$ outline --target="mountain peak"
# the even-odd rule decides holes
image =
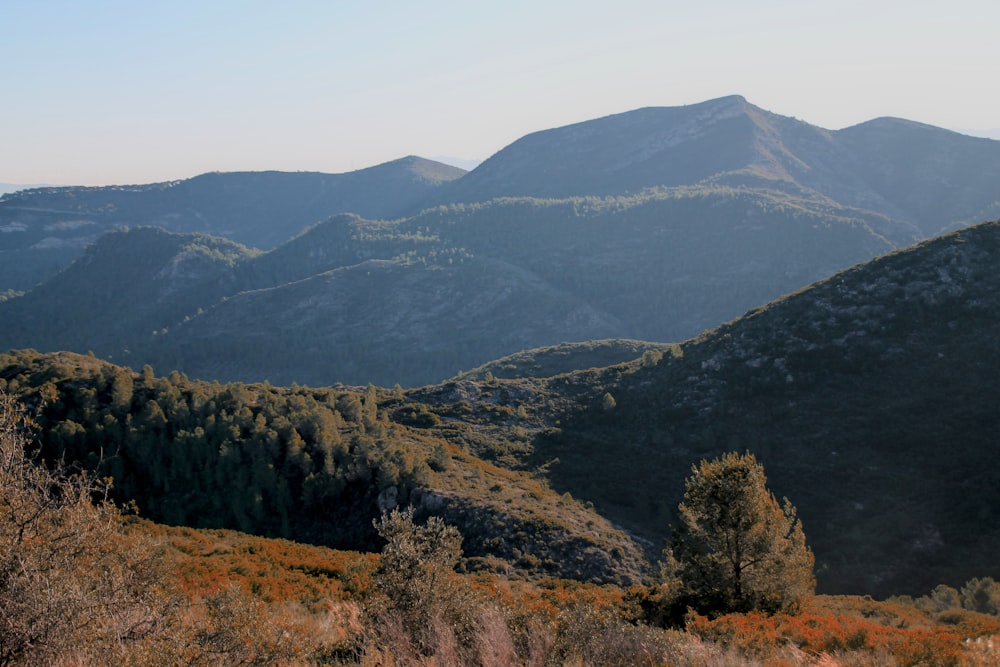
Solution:
[[[691,105],[668,107],[647,107],[530,134],[503,149],[442,193],[445,202],[471,202],[499,196],[521,196],[555,198],[588,195],[606,196],[638,192],[646,188],[697,184],[717,174],[746,168],[756,161],[758,115],[767,113],[752,105],[742,95],[731,95]]]
[[[703,102],[673,108],[721,107],[745,109],[749,107],[757,108],[749,102],[744,96],[737,94],[733,94],[707,100]]]
[[[872,129],[885,130],[907,129],[908,130],[920,130],[942,132],[952,132],[952,131],[927,124],[898,117],[888,116],[881,116],[844,128],[841,132],[850,132],[856,130]]]

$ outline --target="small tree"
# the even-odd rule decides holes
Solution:
[[[970,579],[961,589],[962,606],[966,609],[987,614],[1000,615],[1000,584],[990,577]]]
[[[430,517],[424,526],[414,523],[412,508],[403,511],[393,510],[374,523],[379,534],[387,543],[383,550],[379,567],[375,575],[375,587],[388,598],[396,611],[408,614],[429,610],[448,586],[456,564],[461,556],[461,535],[456,528],[447,525],[438,517]]]
[[[806,544],[804,534],[794,508],[786,498],[782,507],[768,490],[763,468],[752,454],[729,453],[718,459],[693,466],[693,475],[687,479],[684,500],[678,507],[682,525],[674,529],[670,545],[665,551],[662,566],[666,598],[674,611],[673,618],[689,606],[702,613],[719,614],[757,610],[770,612],[795,610],[803,598],[815,593],[814,556]]]
[[[388,542],[382,552],[380,564],[373,576],[374,587],[382,596],[371,601],[369,610],[378,626],[385,628],[399,627],[415,654],[430,655],[440,651],[443,633],[451,637],[448,641],[467,648],[472,639],[474,631],[473,613],[476,607],[475,596],[454,571],[461,554],[461,535],[456,528],[445,524],[439,517],[430,517],[423,526],[414,522],[412,508],[404,511],[393,510],[374,522],[379,535]]]

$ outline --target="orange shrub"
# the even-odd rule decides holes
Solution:
[[[759,659],[772,657],[789,644],[811,654],[830,654],[854,652],[891,654],[901,667],[928,664],[946,666],[967,664],[967,640],[997,634],[1000,630],[1000,619],[972,612],[955,611],[937,618],[923,617],[923,627],[906,627],[909,623],[895,616],[891,607],[881,608],[882,603],[870,602],[853,613],[843,609],[836,615],[827,610],[814,608],[796,616],[781,614],[770,616],[754,613],[725,615],[716,619],[693,615],[687,626],[689,632]]]
[[[370,584],[369,575],[378,556],[312,546],[280,539],[261,538],[227,530],[200,530],[168,527],[139,520],[133,522],[133,528],[157,537],[171,561],[182,591],[191,599],[216,594],[235,582],[265,603],[299,602],[309,608],[321,609],[328,601],[340,601],[365,592]]]

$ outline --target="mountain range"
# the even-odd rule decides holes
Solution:
[[[11,289],[23,290],[52,275],[81,255],[85,247],[107,232],[129,226],[154,225],[173,232],[197,232],[226,238],[257,248],[270,249],[299,233],[302,229],[338,212],[350,212],[373,218],[395,218],[418,208],[439,185],[466,173],[462,169],[416,157],[410,157],[344,174],[269,172],[208,173],[190,179],[153,184],[98,187],[58,187],[27,189],[0,197],[0,291]]]
[[[679,342],[846,267],[953,228],[1000,215],[1000,143],[898,119],[879,119],[834,132],[760,109],[737,95],[686,107],[644,109],[532,134],[498,152],[471,172],[414,157],[339,176],[303,173],[209,174],[185,181],[145,186],[33,189],[0,198],[0,237],[9,298],[0,303],[0,317],[10,323],[0,335],[0,348],[87,351],[137,369],[146,363],[204,378],[281,383],[415,385],[432,383],[520,350],[572,341],[619,339]]]
[[[401,221],[375,222],[344,215],[328,220],[268,253],[256,253],[221,239],[138,228],[102,236],[76,263],[26,295],[0,303],[0,315],[8,324],[0,335],[0,346],[88,352],[138,368],[148,363],[207,379],[326,385],[336,383],[414,386],[434,382],[518,350],[569,341],[615,338],[680,341],[842,268],[893,248],[861,219],[839,209],[820,211],[777,196],[733,189],[659,193],[626,200],[500,200],[480,205],[440,207]]]
[[[474,202],[502,196],[525,196],[549,198],[636,193],[646,188],[709,185],[778,190],[809,201],[832,203],[877,214],[884,219],[874,228],[896,244],[906,244],[952,227],[993,218],[1000,212],[998,193],[1000,144],[911,121],[895,118],[880,118],[835,132],[758,108],[737,95],[685,107],[647,108],[532,134],[511,144],[464,177],[441,188],[444,201]]]
[[[535,578],[553,575],[624,584],[648,576],[666,538],[693,463],[731,451],[752,451],[766,468],[771,489],[794,502],[815,555],[821,592],[918,595],[941,583],[957,586],[973,577],[1000,576],[994,555],[1000,546],[997,411],[998,337],[1000,221],[972,226],[852,267],[682,343],[656,346],[625,342],[561,346],[521,353],[450,381],[410,390],[290,387],[196,382],[176,372],[157,379],[149,367],[137,374],[85,355],[21,352],[0,355],[0,383],[35,407],[47,453],[105,467],[119,492],[154,520],[278,535],[345,548],[371,548],[371,517],[388,504],[404,501],[445,518],[462,531],[469,566]],[[593,364],[604,351],[630,348],[642,356],[626,363],[565,372]]]

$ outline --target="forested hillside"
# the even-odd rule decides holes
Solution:
[[[115,479],[114,496],[121,502],[136,501],[141,515],[166,524],[233,529],[353,550],[372,550],[378,545],[371,521],[383,511],[408,504],[461,526],[470,569],[516,569],[528,577],[551,576],[624,583],[638,581],[650,573],[644,554],[633,540],[572,497],[552,492],[543,480],[521,466],[504,469],[471,455],[472,444],[482,438],[474,429],[460,423],[446,425],[425,406],[383,389],[312,388],[195,382],[176,372],[157,378],[148,366],[140,375],[89,357],[64,353],[43,355],[28,351],[0,355],[0,387],[34,409],[43,454],[51,460],[64,459]],[[517,449],[527,445],[524,432],[496,432],[489,437],[490,447]],[[452,436],[448,440],[429,428],[440,425]],[[505,420],[510,410],[497,405],[497,419]]]
[[[1000,352],[997,347],[1000,284],[994,267],[1000,258],[1000,222],[979,225],[855,267],[682,344],[674,354],[647,355],[643,363],[551,379],[549,386],[578,397],[559,416],[560,428],[534,439],[534,461],[560,459],[551,469],[553,486],[594,502],[600,512],[647,536],[669,520],[682,475],[692,461],[730,451],[750,450],[760,456],[778,493],[793,498],[815,548],[820,586],[827,591],[887,593],[913,592],[936,582],[957,582],[991,563],[1000,539],[994,519],[1000,511],[1000,481],[994,461],[998,453],[995,377],[1000,370]]]
[[[32,347],[42,350],[92,351],[121,359],[131,346],[223,299],[233,291],[233,268],[260,253],[225,239],[197,234],[179,235],[152,226],[102,236],[83,257],[50,281],[33,290],[29,298],[19,298],[0,303],[6,325],[1,336],[10,347]]]

